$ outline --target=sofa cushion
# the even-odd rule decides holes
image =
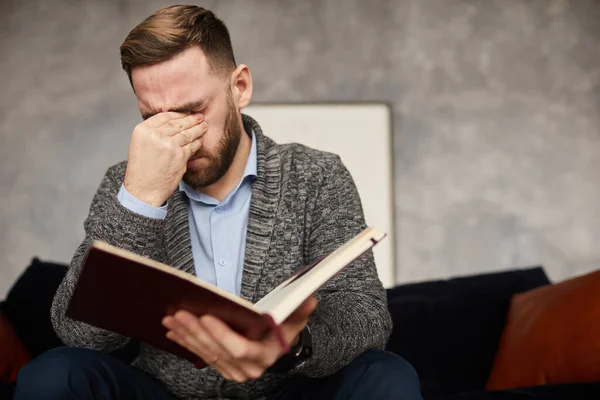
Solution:
[[[64,345],[56,335],[51,322],[50,311],[55,293],[66,273],[68,267],[64,264],[45,262],[34,258],[29,266],[18,279],[10,290],[6,301],[0,304],[0,311],[4,312],[12,324],[16,333],[33,357],[53,348]],[[130,340],[127,345],[115,350],[110,354],[128,363],[132,362],[140,352],[140,343],[134,340]]]
[[[17,375],[21,367],[25,365],[31,360],[31,356],[25,345],[21,341],[18,337],[11,322],[7,318],[1,310],[0,313],[0,384],[4,384],[16,382]]]
[[[394,326],[387,349],[404,357],[414,366],[421,380],[424,399],[437,398],[470,390],[482,390],[486,382],[503,328],[511,296],[516,293],[550,283],[541,267],[458,278],[442,281],[402,285],[388,290],[388,303]]]
[[[592,273],[565,281],[549,287],[545,287],[514,296],[511,302],[506,325],[495,360],[492,372],[486,387],[490,389],[502,389],[536,385],[600,381],[600,270]]]
[[[600,399],[600,383],[576,383],[572,384],[563,384],[527,387],[494,391],[472,391],[446,397],[442,400],[595,400]]]
[[[50,318],[50,309],[55,292],[66,274],[67,265],[61,264],[42,262],[35,257],[28,267],[11,288],[3,305],[2,310],[11,322],[18,336],[28,349],[33,358],[51,348],[63,345],[56,335],[52,326]]]

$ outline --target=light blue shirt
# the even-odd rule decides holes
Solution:
[[[252,183],[257,175],[257,157],[256,138],[253,131],[251,150],[241,179],[237,186],[220,202],[216,199],[196,191],[184,182],[180,182],[179,190],[185,192],[189,200],[188,218],[192,251],[196,275],[201,279],[239,296],[240,295],[245,251],[246,235],[249,213],[252,188]],[[152,218],[165,219],[167,212],[168,204],[162,207],[155,207],[143,202],[132,195],[122,185],[117,196],[121,204],[132,212]]]

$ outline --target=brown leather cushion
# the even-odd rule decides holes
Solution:
[[[17,336],[11,323],[0,310],[0,383],[7,383],[16,382],[17,375],[21,367],[28,363],[31,359],[30,353],[25,346]]]
[[[513,296],[507,317],[507,321],[490,376],[485,389],[492,390],[536,385],[600,381],[600,270],[589,274]]]

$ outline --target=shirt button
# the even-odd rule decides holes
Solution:
[[[226,260],[224,259],[220,259],[219,263],[221,266],[225,266],[226,264]]]

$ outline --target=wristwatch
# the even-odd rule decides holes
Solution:
[[[299,337],[298,343],[290,349],[290,354],[292,354],[294,358],[304,361],[312,356],[312,340],[310,330],[307,324],[304,329],[300,332]]]
[[[293,369],[298,367],[309,359],[312,355],[312,340],[310,330],[307,325],[300,333],[298,341],[291,349],[288,353],[283,356],[272,366],[267,370],[270,372],[274,372],[279,373],[288,372]]]

